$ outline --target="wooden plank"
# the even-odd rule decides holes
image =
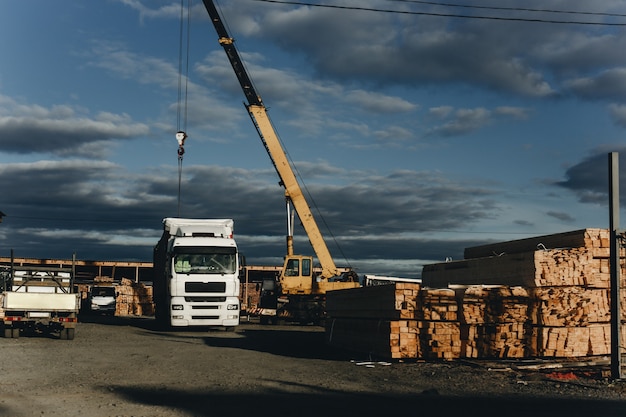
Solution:
[[[547,249],[564,248],[573,248],[592,247],[609,248],[609,233],[608,229],[589,228],[567,232],[502,242],[466,248],[464,252],[464,258],[469,259],[496,256],[503,254],[511,254],[525,252],[531,252],[543,248]]]
[[[405,318],[415,318],[415,312],[417,308],[417,297],[419,296],[420,284],[414,283],[396,283],[387,285],[380,285],[334,291],[326,293],[326,310],[329,318],[362,318],[395,320]]]
[[[453,285],[492,285],[521,286],[529,288],[545,286],[570,285],[579,285],[600,288],[609,288],[610,275],[603,266],[604,259],[594,259],[592,251],[586,248],[574,248],[572,249],[553,249],[503,255],[484,258],[479,258],[425,265],[422,272],[422,281],[424,286],[438,288]]]
[[[424,265],[422,272],[422,282],[424,286],[436,288],[446,287],[452,284],[471,285],[516,285],[533,286],[535,276],[534,253],[528,252],[519,254],[504,255],[499,257],[493,257],[463,260]]]
[[[579,286],[566,286],[564,287],[556,287],[536,288],[531,291],[533,299],[531,317],[534,325],[567,327],[574,326],[588,326],[589,324],[610,322],[610,310],[609,289],[586,288]]]

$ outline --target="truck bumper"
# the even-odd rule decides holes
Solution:
[[[239,325],[239,317],[237,314],[237,318],[195,318],[174,318],[177,316],[173,316],[171,320],[171,326],[173,327],[204,326],[208,327],[217,326],[227,326],[225,327],[235,326]]]

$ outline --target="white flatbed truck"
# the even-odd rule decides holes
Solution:
[[[25,331],[58,333],[60,339],[69,340],[74,340],[80,303],[80,295],[73,292],[72,268],[43,267],[31,266],[6,267],[3,272],[2,310],[0,315],[3,322],[4,338],[17,338]]]

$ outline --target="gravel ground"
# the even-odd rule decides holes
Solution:
[[[59,340],[47,335],[24,335],[17,339],[0,339],[0,415],[5,416],[272,416],[281,415],[332,417],[389,415],[414,416],[435,413],[439,416],[619,416],[626,417],[626,383],[603,380],[594,368],[584,376],[579,372],[515,371],[505,363],[471,362],[423,362],[401,363],[371,362],[370,358],[336,351],[325,345],[323,328],[311,326],[264,326],[254,323],[243,323],[235,333],[209,329],[162,332],[156,329],[151,318],[132,319],[97,317],[81,318],[74,341]]]

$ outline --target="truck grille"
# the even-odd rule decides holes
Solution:
[[[185,282],[185,291],[189,293],[224,293],[226,289],[226,282],[206,282],[208,283],[200,282]]]
[[[185,301],[188,302],[205,302],[222,303],[226,301],[226,297],[214,296],[216,297],[204,297],[192,296],[190,297],[185,297]]]

